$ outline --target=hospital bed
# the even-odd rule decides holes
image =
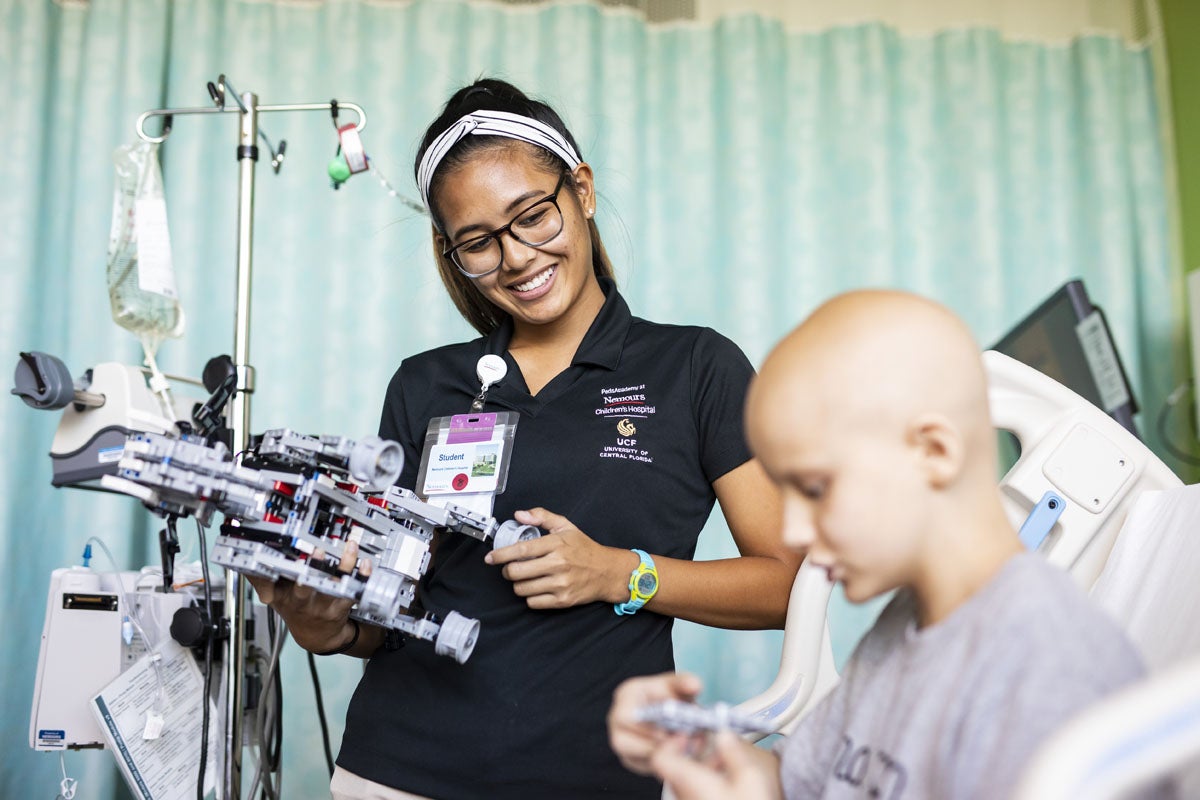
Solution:
[[[1200,752],[1200,658],[1193,657],[1102,701],[1071,720],[1042,747],[1024,774],[1013,800],[1045,800],[1049,798],[1088,798],[1092,800],[1111,800],[1187,765],[1187,771],[1176,776],[1180,798],[1197,797],[1196,757]]]
[[[1121,578],[1105,572],[1105,565],[1132,508],[1142,495],[1165,495],[1182,489],[1182,482],[1130,432],[1092,404],[1041,373],[996,351],[984,352],[993,421],[998,429],[1012,432],[1020,446],[1020,457],[999,482],[1005,511],[1025,542],[1068,572],[1086,589],[1117,587],[1105,598],[1096,598],[1120,620]],[[1127,746],[1121,781],[1137,781],[1186,761],[1187,753],[1200,754],[1200,660],[1158,676],[1094,710],[1110,721],[1107,726],[1079,723],[1088,740],[1052,745],[1065,748],[1072,758],[1052,754],[1038,762],[1045,776],[1032,776],[1022,800],[1067,797],[1100,797],[1090,792],[1058,791],[1071,780],[1083,780],[1097,764],[1095,753],[1108,753],[1123,741],[1160,734],[1165,724],[1191,730],[1136,754]],[[764,692],[738,705],[735,710],[762,720],[765,728],[787,735],[801,719],[837,682],[826,615],[831,586],[824,571],[805,564],[798,573],[790,598],[779,675]],[[1173,652],[1146,659],[1153,670],[1163,666],[1190,654]],[[1178,706],[1169,702],[1172,692],[1191,701],[1191,715],[1180,718]],[[1200,585],[1200,572],[1193,572],[1189,582]],[[1200,657],[1200,635],[1191,655]],[[1200,520],[1200,495],[1196,496],[1196,520]],[[1103,778],[1116,784],[1116,775]],[[1200,554],[1200,543],[1191,549]]]

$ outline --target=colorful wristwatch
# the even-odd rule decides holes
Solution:
[[[632,571],[628,585],[630,592],[630,599],[624,603],[614,604],[614,612],[619,615],[632,615],[645,605],[657,592],[659,585],[659,577],[652,557],[644,551],[635,548],[631,550],[640,557],[640,564]]]

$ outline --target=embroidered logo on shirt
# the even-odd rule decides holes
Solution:
[[[618,416],[615,441],[602,446],[599,457],[638,461],[649,464],[655,463],[649,450],[635,438],[640,426],[634,423],[633,419],[647,420],[656,413],[656,407],[649,401],[645,384],[600,389],[600,406],[594,411],[597,418],[606,420]]]
[[[594,412],[597,417],[610,417],[615,416],[644,418],[656,413],[656,407],[649,402],[645,389],[645,384],[608,388],[600,389],[601,401],[599,407]]]

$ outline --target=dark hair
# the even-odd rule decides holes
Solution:
[[[436,244],[439,230],[443,228],[435,199],[441,179],[481,151],[499,146],[523,148],[550,173],[566,172],[567,165],[549,150],[505,137],[470,135],[458,142],[441,161],[431,178],[429,190],[429,211],[433,225],[434,255],[440,277],[460,314],[479,332],[486,335],[498,327],[508,315],[486,299],[441,251]],[[454,93],[425,133],[414,162],[414,176],[425,152],[435,139],[465,115],[480,110],[505,111],[534,119],[558,130],[578,153],[579,147],[559,115],[547,104],[530,98],[514,86],[501,80],[482,78]],[[593,270],[597,277],[613,278],[614,274],[594,219],[588,219],[589,238],[591,243]],[[575,182],[568,171],[566,185],[571,188]]]

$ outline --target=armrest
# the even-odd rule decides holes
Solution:
[[[805,563],[799,569],[790,595],[779,671],[773,683],[762,693],[738,705],[737,710],[764,720],[778,733],[790,733],[804,710],[817,701],[837,682],[837,676],[833,661],[827,622],[827,607],[832,588],[825,571]]]

